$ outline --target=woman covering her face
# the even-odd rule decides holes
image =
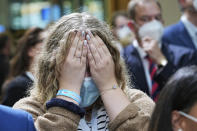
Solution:
[[[24,98],[14,105],[14,108],[22,109],[28,111],[33,115],[35,124],[37,130],[48,130],[55,131],[70,130],[68,131],[79,130],[88,131],[92,130],[96,131],[111,130],[146,130],[149,122],[151,113],[154,107],[154,104],[150,98],[140,91],[129,88],[128,78],[123,62],[117,50],[112,44],[113,39],[108,26],[94,17],[86,13],[74,13],[63,17],[52,27],[45,42],[45,44],[37,64],[36,71],[37,72],[35,84],[30,93],[30,97]]]

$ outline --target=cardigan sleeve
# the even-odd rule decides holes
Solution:
[[[80,116],[62,107],[52,107],[47,110],[45,109],[42,103],[40,103],[35,99],[31,97],[26,97],[28,98],[24,98],[17,102],[13,107],[13,108],[20,109],[24,110],[32,114],[34,121],[35,126],[38,131],[51,131],[58,130],[56,131],[65,130],[77,130],[78,124],[80,120]]]
[[[26,110],[27,112],[31,113],[34,119],[34,123],[37,130],[41,131],[68,130],[77,130],[78,125],[80,120],[80,116],[64,108],[60,107],[52,107],[47,110],[45,109],[44,108],[43,104],[30,97],[21,100],[14,105],[14,108]],[[125,90],[125,92],[128,97],[129,101],[130,99],[130,104],[121,112],[118,115],[114,120],[109,123],[109,130],[112,131],[125,131],[129,130],[136,131],[146,131],[149,123],[154,106],[154,102],[145,94],[135,89],[129,89]]]
[[[126,91],[125,91],[131,103],[121,112],[118,115],[114,120],[109,123],[109,129],[112,131],[129,131],[127,130],[136,131],[147,131],[148,129],[149,122],[151,118],[152,112],[154,108],[154,103],[147,95],[142,92],[135,89],[126,89]]]

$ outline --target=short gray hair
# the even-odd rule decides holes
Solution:
[[[129,17],[133,20],[135,20],[136,13],[135,9],[136,11],[136,6],[140,3],[151,2],[155,1],[159,8],[162,10],[161,5],[157,0],[130,0],[130,2],[128,4],[128,11]]]

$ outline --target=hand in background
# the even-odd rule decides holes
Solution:
[[[167,62],[166,58],[165,57],[161,51],[161,50],[157,41],[148,37],[145,37],[142,41],[142,47],[144,50],[149,56],[156,64],[160,65],[164,64],[162,62],[166,61]]]

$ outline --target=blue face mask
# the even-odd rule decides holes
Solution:
[[[98,88],[97,89],[96,85],[91,77],[86,77],[83,82],[80,92],[81,100],[81,102],[79,106],[83,108],[85,107],[89,107],[90,106],[96,101],[100,94]]]

